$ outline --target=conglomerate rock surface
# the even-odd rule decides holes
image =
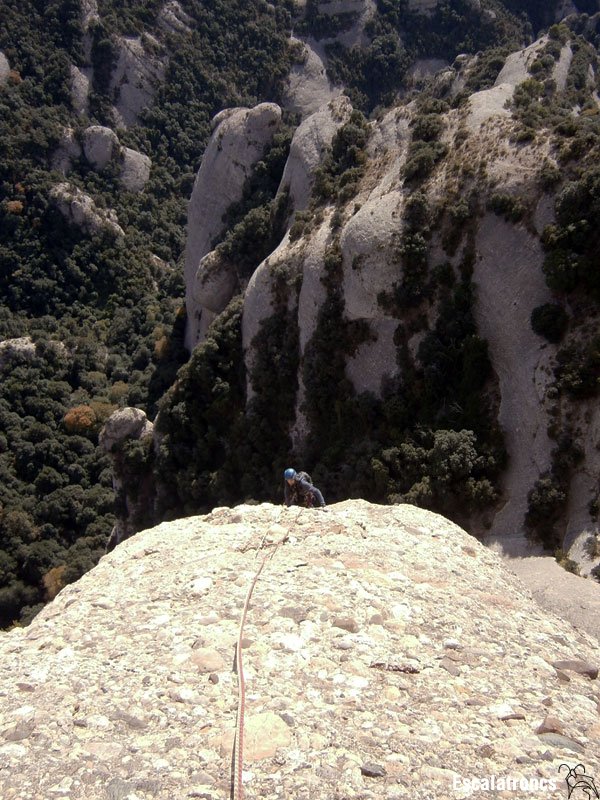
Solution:
[[[246,683],[244,785],[245,798],[368,798],[374,800],[411,798],[567,797],[564,764],[571,770],[583,763],[589,776],[600,775],[600,720],[598,716],[600,643],[539,607],[493,552],[440,516],[409,506],[377,506],[358,500],[336,504],[324,511],[264,505],[217,509],[205,516],[164,523],[123,543],[80,581],[64,589],[28,628],[0,634],[0,797],[24,800],[126,798],[229,798],[231,755],[237,709],[237,682],[233,667],[242,611],[251,582],[267,556],[252,595],[242,641]],[[500,790],[471,789],[493,779]]]

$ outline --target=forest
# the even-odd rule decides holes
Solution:
[[[108,457],[98,448],[98,431],[111,412],[125,404],[142,408],[153,418],[159,400],[188,356],[183,349],[184,310],[182,268],[187,199],[210,132],[210,119],[225,106],[252,105],[273,94],[290,65],[288,38],[291,23],[287,4],[280,2],[274,14],[262,2],[187,2],[184,6],[194,25],[190,35],[162,34],[161,45],[170,56],[167,77],[137,125],[120,132],[121,143],[152,158],[151,178],[142,193],[126,192],[117,180],[118,164],[99,173],[82,156],[69,174],[69,182],[95,199],[96,206],[115,210],[125,237],[117,238],[108,231],[89,233],[67,222],[51,201],[50,190],[62,178],[53,169],[53,157],[66,127],[80,137],[89,124],[111,124],[110,75],[116,37],[154,30],[160,3],[99,2],[99,20],[94,24],[92,52],[93,81],[87,118],[74,113],[71,98],[69,65],[86,66],[80,2],[72,0],[1,0],[0,47],[11,67],[0,97],[0,342],[26,337],[35,345],[0,357],[0,626],[29,619],[66,584],[90,569],[102,555],[114,521],[114,495]]]

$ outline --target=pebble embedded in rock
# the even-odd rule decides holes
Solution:
[[[378,777],[385,777],[387,773],[385,767],[379,764],[371,762],[367,762],[362,765],[361,766],[360,770],[363,775],[367,777],[377,778]]]
[[[358,624],[354,618],[350,617],[336,617],[332,622],[332,626],[345,630],[351,633],[357,633],[360,629]]]
[[[452,775],[492,775],[537,774],[538,767],[555,774],[559,764],[577,758],[592,775],[600,775],[600,726],[596,694],[588,676],[569,671],[570,683],[559,682],[553,663],[570,660],[572,653],[589,666],[600,662],[600,644],[578,631],[575,645],[572,626],[534,606],[516,577],[505,571],[500,560],[447,520],[411,506],[375,506],[361,500],[332,505],[328,515],[307,514],[293,542],[286,541],[266,564],[256,584],[242,636],[254,644],[243,651],[246,685],[244,775],[252,773],[252,797],[330,800],[343,790],[348,800],[401,800],[426,796],[452,797]],[[257,551],[243,548],[288,514],[286,509],[266,504],[214,510],[210,515],[169,522],[125,540],[75,585],[67,586],[27,629],[0,634],[0,767],[0,798],[48,800],[67,774],[74,779],[66,798],[83,792],[88,800],[104,800],[112,775],[133,786],[130,800],[185,798],[192,792],[215,799],[227,796],[238,705],[238,677],[234,666],[240,619],[249,583],[237,586],[233,577],[256,572]],[[220,590],[192,597],[188,587],[206,574]],[[565,732],[535,733],[549,711],[564,724]],[[458,570],[466,544],[476,550],[468,572]],[[361,629],[356,632],[331,624],[333,619],[354,620]],[[377,613],[399,626],[366,624]],[[98,597],[109,602],[110,611],[91,604]],[[493,597],[483,599],[480,586],[493,587]],[[453,637],[462,649],[443,646]]]
[[[592,665],[584,661],[576,660],[560,660],[553,662],[553,665],[556,669],[562,672],[569,671],[586,676],[593,680],[598,678],[599,671],[598,667]]]
[[[550,716],[546,716],[543,721],[536,730],[536,734],[549,733],[553,733],[564,734],[564,729],[562,723],[556,717]]]

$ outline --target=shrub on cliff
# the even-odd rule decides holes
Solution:
[[[528,498],[528,510],[526,516],[526,523],[531,531],[535,531],[537,535],[547,547],[558,546],[559,538],[554,527],[562,512],[566,501],[565,489],[560,480],[555,475],[548,475],[539,479],[529,493]]]
[[[549,342],[558,343],[562,339],[567,329],[569,320],[568,315],[562,307],[554,303],[550,303],[536,307],[533,311],[531,317],[531,326],[535,333],[546,338]]]
[[[350,120],[339,128],[332,140],[331,149],[315,172],[315,179],[312,196],[312,204],[334,200],[344,204],[356,193],[360,179],[364,171],[366,159],[365,150],[369,134],[369,127],[367,121],[361,112],[354,110],[351,115]]]
[[[574,340],[566,343],[557,353],[557,365],[555,371],[557,387],[575,399],[581,399],[595,397],[600,394],[600,336],[596,335],[581,341]]]
[[[161,401],[155,427],[162,438],[156,461],[156,479],[161,488],[161,513],[168,513],[169,509],[185,509],[188,514],[228,501],[224,494],[214,494],[214,473],[225,466],[231,456],[230,437],[243,412],[245,401],[244,373],[241,346],[241,319],[242,303],[239,297],[233,300],[213,324],[205,340],[194,351],[189,361],[179,371],[177,381]],[[229,486],[229,490],[235,498],[235,489]]]
[[[498,495],[485,475],[487,467],[486,460],[479,451],[477,439],[473,432],[465,430],[458,431],[441,429],[436,431],[421,430],[420,435],[397,446],[382,451],[380,457],[388,476],[388,488],[394,486],[390,498],[394,502],[408,502],[454,515],[461,510],[466,513],[488,506]]]
[[[557,291],[572,292],[578,289],[583,289],[596,301],[600,300],[600,280],[596,264],[596,255],[600,240],[600,232],[596,223],[597,216],[600,210],[600,171],[594,163],[587,168],[581,169],[579,177],[566,183],[556,198],[556,223],[544,229],[542,240],[547,254],[543,267],[549,287]],[[592,152],[600,152],[600,139],[597,149]]]

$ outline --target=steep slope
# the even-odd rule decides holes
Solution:
[[[598,295],[592,255],[562,254],[569,233],[591,225],[582,211],[563,211],[593,178],[593,157],[573,163],[573,149],[583,146],[562,139],[596,128],[596,51],[564,24],[495,64],[496,78],[490,81],[486,57],[457,59],[453,66],[435,75],[419,96],[367,121],[335,99],[308,117],[296,131],[277,198],[287,198],[292,210],[284,237],[246,280],[230,281],[230,259],[219,269],[218,249],[206,259],[211,268],[211,298],[219,297],[222,306],[210,308],[212,317],[225,309],[235,290],[243,292],[241,328],[246,376],[246,410],[265,389],[264,348],[284,349],[283,335],[297,344],[295,375],[287,357],[287,386],[295,395],[294,407],[282,409],[276,426],[285,430],[297,459],[324,464],[321,479],[336,498],[343,496],[345,480],[339,473],[339,457],[368,478],[349,491],[378,498],[372,483],[388,485],[378,497],[411,499],[444,510],[470,529],[505,547],[524,548],[527,527],[548,547],[564,546],[577,554],[596,530],[600,459],[597,448],[598,404],[585,399],[598,396],[599,381],[597,345]],[[476,453],[489,466],[480,470],[466,466],[463,476],[478,482],[477,500],[463,492],[455,508],[443,504],[443,490],[432,485],[437,475],[423,471],[412,481],[404,478],[408,470],[386,454],[407,440],[419,444],[420,428],[474,431]],[[212,215],[196,215],[192,207],[187,223],[194,236],[212,225]],[[398,421],[389,396],[414,396]],[[562,279],[562,261],[574,263],[582,278]],[[189,330],[200,312],[198,301],[188,294]],[[563,321],[559,334],[536,320],[544,317]],[[469,92],[466,88],[481,85],[483,75],[490,88]],[[338,425],[331,426],[329,410],[335,405]],[[289,174],[301,175],[301,183],[290,183]],[[371,404],[371,420],[360,404]]]
[[[487,797],[490,791],[470,791],[476,780],[503,779],[505,788],[528,787],[532,796],[563,797],[566,786],[559,765],[583,763],[591,776],[600,774],[597,676],[600,650],[599,642],[536,606],[516,578],[505,571],[497,557],[443,517],[410,506],[386,507],[348,500],[322,512],[265,505],[215,509],[210,515],[160,525],[124,543],[74,585],[65,588],[28,628],[0,634],[0,785],[3,798],[171,798],[200,797],[211,800],[228,796],[237,700],[236,677],[232,670],[241,615],[251,583],[264,560],[249,606],[242,644],[246,685],[244,779],[246,797],[333,798]]]
[[[190,350],[204,337],[216,314],[224,309],[234,293],[233,277],[221,266],[218,283],[213,275],[216,269],[206,262],[214,239],[220,235],[225,227],[223,219],[231,205],[241,200],[245,183],[281,125],[281,109],[277,105],[264,103],[251,110],[245,109],[226,110],[219,113],[213,122],[214,132],[204,154],[201,167],[196,178],[188,209],[188,216],[202,221],[201,225],[189,224],[186,246],[185,275],[189,308],[186,343]]]

